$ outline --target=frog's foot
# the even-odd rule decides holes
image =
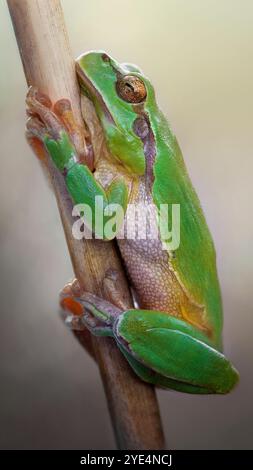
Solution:
[[[74,279],[73,281],[66,284],[60,293],[59,300],[61,311],[61,315],[66,325],[71,329],[77,331],[81,331],[85,330],[85,326],[81,319],[82,315],[84,314],[84,310],[82,305],[76,299],[81,296],[81,288],[79,283],[77,279]]]
[[[95,354],[92,341],[92,336],[89,330],[85,326],[81,319],[81,315],[83,315],[83,307],[75,300],[75,296],[81,296],[81,288],[76,278],[72,281],[65,285],[60,294],[60,300],[61,316],[64,322],[73,332],[79,341],[92,358],[96,360]]]
[[[27,131],[26,133],[27,139],[38,157],[45,162],[47,154],[46,143],[49,139],[55,141],[61,141],[66,136],[65,141],[69,139],[69,146],[73,146],[72,154],[75,154],[75,159],[81,163],[85,163],[93,171],[93,155],[88,132],[79,126],[75,121],[69,100],[63,99],[59,100],[53,105],[48,96],[41,93],[34,87],[30,87],[28,91],[26,100],[27,108],[27,114],[29,118],[26,127]]]
[[[76,331],[81,331],[87,329],[93,334],[97,336],[112,336],[112,329],[114,321],[122,311],[109,302],[90,293],[82,291],[76,278],[73,282],[69,283],[65,286],[60,294],[60,305],[62,309],[62,315],[67,326]]]
[[[63,316],[66,322],[72,329],[83,328],[84,324],[84,321],[79,321],[85,312],[85,307],[84,303],[85,299],[95,301],[95,305],[102,309],[109,305],[110,307],[110,312],[115,313],[113,318],[116,318],[122,311],[127,310],[124,299],[116,286],[119,279],[118,271],[109,269],[105,274],[102,285],[104,294],[109,300],[109,303],[100,298],[83,291],[77,279],[76,278],[65,285],[61,292],[59,301],[63,314]],[[86,318],[90,319],[90,315]],[[119,308],[115,307],[116,304]]]

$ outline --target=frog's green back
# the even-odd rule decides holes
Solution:
[[[159,109],[151,110],[147,102],[147,110],[150,116],[151,125],[157,144],[158,153],[156,157],[154,168],[155,181],[153,187],[153,195],[156,205],[165,204],[180,204],[180,246],[175,252],[175,257],[171,258],[170,262],[190,295],[198,304],[205,306],[206,315],[212,332],[212,338],[217,347],[221,347],[222,314],[222,306],[220,290],[216,267],[216,257],[214,245],[197,195],[193,187],[186,169],[181,152],[176,139],[171,131],[168,123]],[[156,107],[155,101],[151,100],[150,105]],[[171,211],[169,211],[169,224],[170,222]]]

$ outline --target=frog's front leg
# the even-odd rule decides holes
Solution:
[[[99,195],[99,211],[105,211],[106,207],[112,204],[117,204],[125,211],[127,203],[127,187],[123,179],[117,176],[113,179],[110,185],[105,189],[102,186],[95,178],[91,170],[92,164],[81,148],[82,138],[80,134],[80,129],[75,125],[70,103],[66,100],[60,100],[52,107],[50,100],[46,97],[38,93],[36,89],[30,88],[27,97],[27,102],[29,118],[27,124],[27,136],[29,141],[36,153],[43,157],[44,152],[48,153],[57,169],[64,175],[66,186],[74,204],[85,204],[91,209],[92,217],[92,228],[98,238],[104,238],[104,224],[108,219],[103,216],[103,227],[95,226],[96,202]],[[117,234],[112,233],[111,239]]]
[[[133,369],[142,379],[159,386],[185,392],[202,394],[215,393],[228,393],[238,381],[238,373],[223,354],[215,349],[204,334],[185,322],[174,317],[165,312],[132,309],[123,311],[106,301],[90,294],[85,293],[75,300],[84,314],[79,318],[94,335],[105,335],[114,337],[119,347]]]

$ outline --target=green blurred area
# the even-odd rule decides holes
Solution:
[[[194,397],[168,392],[158,392],[168,444],[172,448],[252,448],[252,365],[253,343],[251,339],[252,325],[252,258],[252,180],[253,168],[252,145],[253,99],[252,89],[253,77],[253,2],[249,0],[130,0],[121,3],[115,0],[62,0],[74,56],[88,49],[104,49],[120,61],[137,63],[153,82],[159,103],[167,115],[181,145],[187,166],[203,205],[217,248],[219,272],[223,294],[225,319],[224,332],[225,351],[241,373],[241,383],[234,393],[225,397]],[[0,123],[1,145],[0,199],[1,235],[0,263],[1,309],[0,359],[1,396],[0,409],[0,448],[113,448],[114,442],[100,379],[96,367],[61,323],[57,315],[58,290],[73,275],[55,202],[42,173],[24,138],[26,84],[6,3],[2,0],[0,6]]]

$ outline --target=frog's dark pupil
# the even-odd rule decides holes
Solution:
[[[133,95],[135,94],[135,90],[133,86],[129,83],[127,81],[125,85],[126,89],[125,87],[126,94],[132,96],[133,93]]]

